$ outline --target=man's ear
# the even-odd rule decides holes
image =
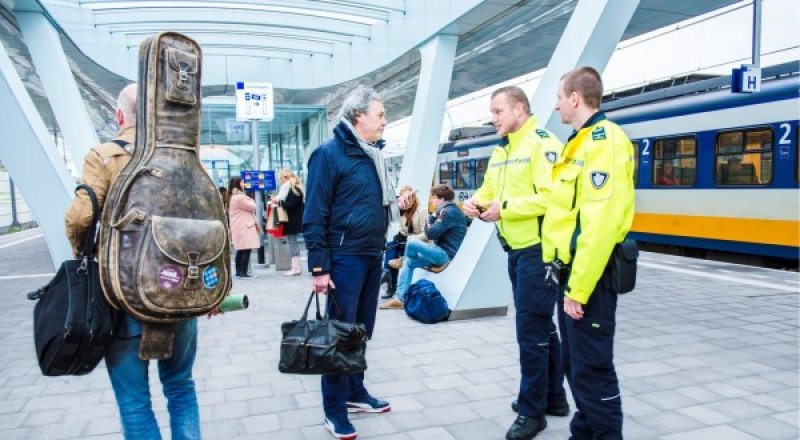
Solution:
[[[120,129],[124,124],[125,120],[124,113],[118,108],[116,109],[115,110],[115,121]]]

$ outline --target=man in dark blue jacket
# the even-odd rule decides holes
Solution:
[[[397,291],[395,297],[380,305],[381,309],[400,309],[404,308],[407,292],[411,284],[414,269],[429,266],[442,266],[448,264],[454,257],[466,234],[466,218],[462,211],[454,202],[455,195],[453,189],[448,185],[440,184],[433,187],[431,191],[432,202],[436,208],[435,214],[430,217],[425,227],[425,236],[432,242],[424,242],[420,240],[412,239],[407,241],[403,264],[398,276]]]
[[[330,294],[336,301],[327,301],[331,318],[365,324],[370,338],[374,328],[386,231],[390,221],[399,217],[394,193],[380,150],[383,146],[382,136],[386,123],[384,107],[378,94],[370,88],[358,86],[343,102],[340,114],[341,120],[334,130],[334,137],[317,148],[309,158],[306,203],[304,212],[303,231],[308,254],[308,267],[313,276],[313,290],[318,293],[326,293],[330,287]],[[389,402],[377,399],[369,394],[363,385],[364,373],[345,375],[323,375],[321,387],[326,428],[337,438],[349,440],[356,438],[356,431],[348,418],[348,412],[366,412],[381,413],[391,411]]]

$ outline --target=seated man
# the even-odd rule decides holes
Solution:
[[[431,266],[441,266],[449,263],[455,255],[466,234],[466,217],[454,202],[455,193],[449,185],[440,184],[433,187],[431,191],[432,202],[435,208],[434,214],[430,216],[425,226],[425,235],[430,242],[426,242],[415,239],[409,239],[406,246],[404,263],[398,275],[397,290],[396,295],[388,301],[379,306],[383,309],[404,308],[405,296],[410,286],[415,268]]]

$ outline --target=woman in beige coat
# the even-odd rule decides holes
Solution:
[[[228,186],[228,206],[231,242],[236,250],[235,261],[235,276],[242,278],[252,278],[248,273],[249,262],[251,251],[260,247],[260,241],[261,229],[257,222],[255,213],[256,209],[256,202],[244,193],[242,180],[240,176],[233,176]]]

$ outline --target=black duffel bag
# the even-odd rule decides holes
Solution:
[[[279,366],[279,371],[283,373],[304,374],[327,374],[334,375],[360,373],[367,369],[365,356],[367,337],[366,326],[363,324],[340,321],[329,318],[328,307],[324,317],[320,315],[319,295],[312,292],[300,320],[285,322],[281,325],[282,336]],[[316,297],[316,320],[308,320],[308,313],[311,303]],[[336,308],[340,310],[335,298],[334,292],[330,290],[327,301],[332,301]]]
[[[637,263],[639,252],[636,241],[632,239],[625,239],[621,243],[617,243],[614,248],[609,262],[610,270],[610,277],[611,289],[614,293],[623,294],[630,292],[635,288],[637,273]]]
[[[37,300],[34,310],[34,337],[38,362],[42,373],[47,376],[83,375],[92,371],[102,359],[108,345],[112,340],[116,312],[108,304],[100,288],[98,266],[94,259],[95,238],[98,218],[100,213],[98,200],[93,190],[87,185],[79,185],[75,191],[82,189],[88,193],[92,203],[93,213],[92,222],[85,241],[80,259],[64,261],[53,278],[48,284],[34,292],[28,294],[29,300]]]

